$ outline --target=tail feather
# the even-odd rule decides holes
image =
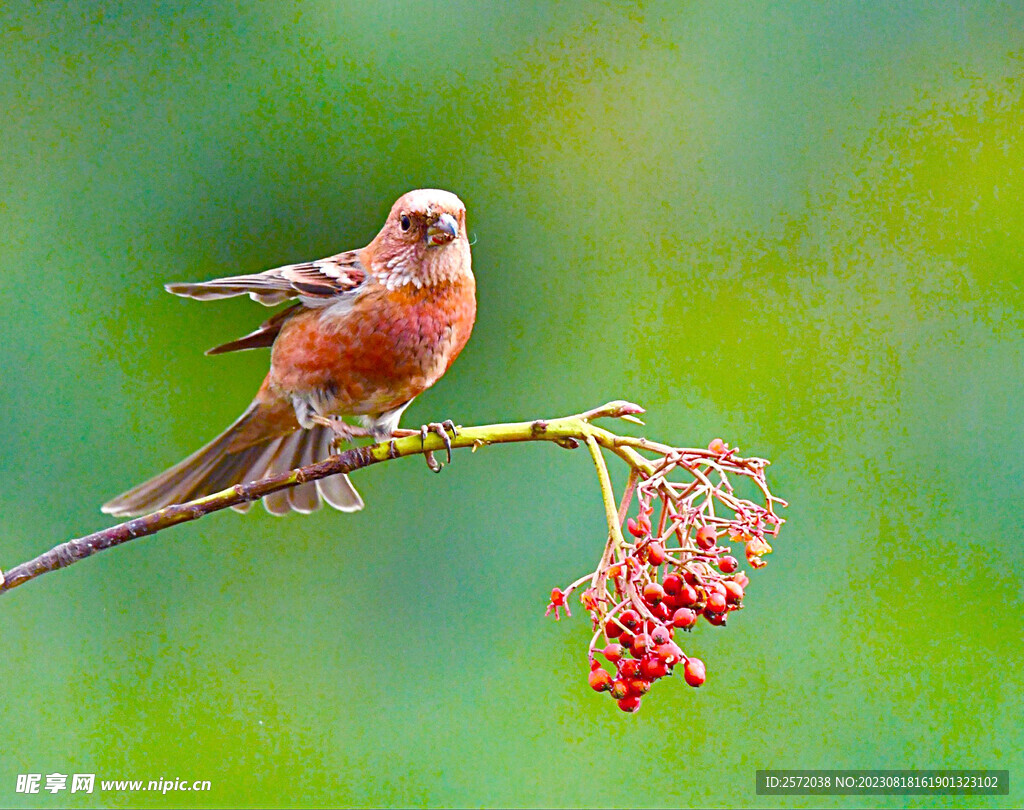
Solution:
[[[352,512],[361,510],[364,506],[362,498],[352,484],[347,474],[339,474],[315,481],[320,496],[332,507],[343,512]],[[332,437],[327,433],[320,435],[320,446],[317,451],[319,458],[327,458],[330,454],[330,445]]]
[[[296,451],[302,449],[301,440],[305,434],[302,430],[296,432],[282,439],[279,447],[268,467],[266,475],[272,475],[282,473],[294,468],[295,464]],[[287,490],[280,490],[264,497],[263,502],[265,507],[269,513],[280,516],[286,515],[291,509]]]
[[[202,481],[202,489],[211,492],[220,491],[238,482],[243,475],[254,475],[258,478],[258,470],[253,468],[252,463],[255,454],[262,450],[261,446],[257,446],[248,450],[237,453],[233,458],[227,459],[221,464],[212,469]],[[180,493],[179,497],[187,497],[192,496],[192,492]],[[191,489],[198,493],[196,485]]]
[[[333,433],[321,425],[308,429],[294,428],[282,434],[259,437],[259,431],[254,431],[253,422],[260,405],[254,402],[245,413],[223,433],[187,458],[152,479],[141,484],[103,505],[102,511],[115,516],[130,516],[148,513],[175,503],[181,503],[220,491],[236,484],[252,481],[328,458]],[[264,498],[264,505],[271,514],[283,515],[292,510],[302,513],[313,512],[321,506],[321,498],[333,507],[342,511],[355,511],[363,507],[363,502],[346,475],[340,475],[270,494]],[[232,507],[243,513],[251,506],[247,503]]]
[[[307,482],[288,490],[288,500],[292,509],[301,514],[308,514],[320,508],[322,502],[315,482]],[[316,455],[320,445],[319,441],[307,441],[301,445],[296,457],[296,466],[305,466],[318,460]]]
[[[174,503],[183,502],[182,496],[195,488],[195,484],[203,478],[220,457],[225,457],[230,431],[226,432],[182,461],[160,474],[111,500],[101,507],[103,512],[117,516],[129,516],[147,513]]]

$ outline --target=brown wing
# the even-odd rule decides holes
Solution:
[[[212,355],[244,350],[270,347],[273,343],[285,322],[299,310],[303,308],[303,303],[297,303],[276,313],[252,332],[238,339],[212,348],[206,351],[205,354]]]
[[[253,300],[270,307],[289,299],[298,298],[307,306],[314,307],[325,306],[356,292],[366,279],[366,272],[355,250],[311,262],[283,266],[255,274],[220,278],[204,282],[167,284],[166,289],[173,294],[198,300],[212,300],[248,294]]]

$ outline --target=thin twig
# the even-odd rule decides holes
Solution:
[[[625,542],[621,532],[621,525],[618,519],[618,512],[608,470],[596,439],[593,435],[587,435],[585,439],[597,470],[610,536],[615,547],[620,549]]]

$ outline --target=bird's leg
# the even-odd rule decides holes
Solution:
[[[323,416],[319,414],[311,413],[308,418],[310,422],[330,428],[334,434],[331,444],[333,452],[339,452],[343,443],[352,443],[353,438],[359,438],[372,435],[367,429],[353,426],[348,424],[340,417]]]

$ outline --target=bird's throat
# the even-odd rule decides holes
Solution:
[[[380,282],[390,290],[411,286],[417,289],[447,284],[472,277],[469,246],[465,239],[458,239],[448,244],[437,246],[429,246],[424,243],[403,246],[387,257],[375,262],[373,270]]]

